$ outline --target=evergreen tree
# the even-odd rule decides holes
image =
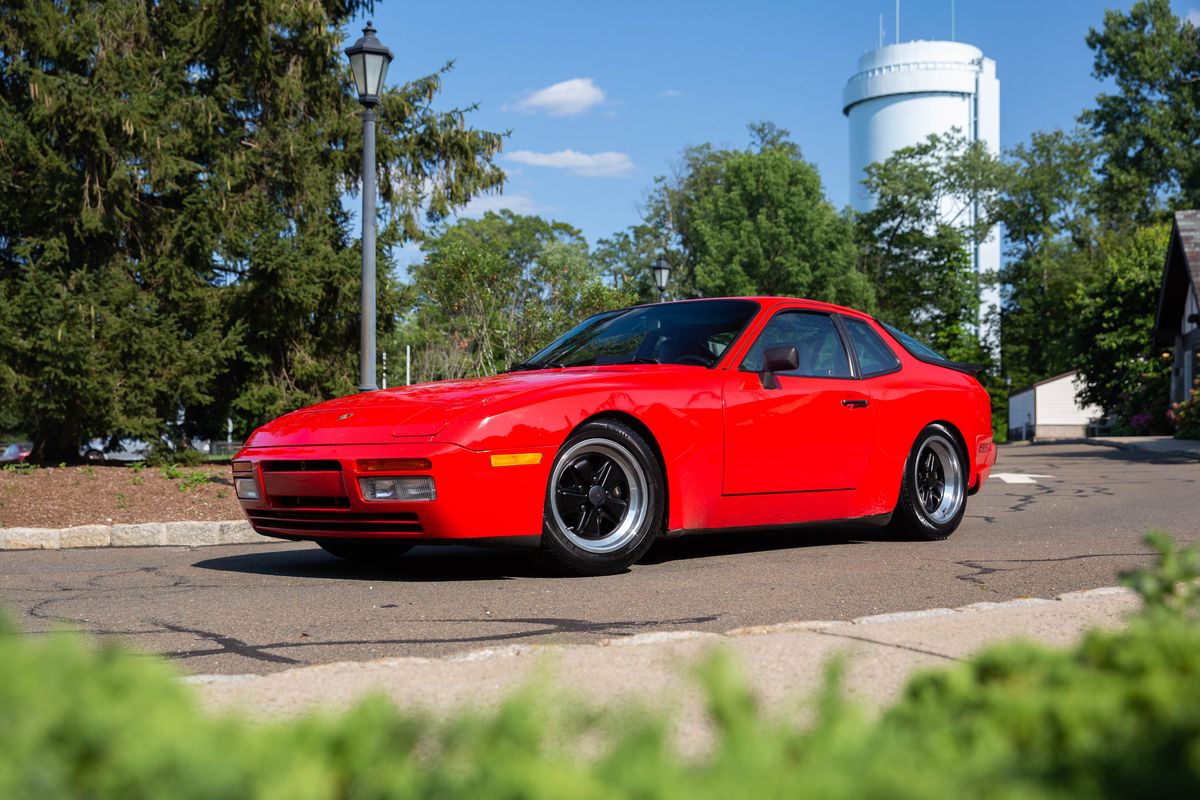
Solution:
[[[6,324],[0,334],[0,416],[14,420],[33,437],[41,460],[67,459],[92,434],[127,434],[153,439],[183,417],[177,435],[218,430],[232,409],[242,433],[272,415],[327,396],[352,390],[357,358],[359,252],[341,199],[358,184],[362,125],[342,51],[344,26],[371,4],[358,1],[288,2],[181,0],[156,5],[124,0],[53,3],[0,0],[0,300]],[[492,161],[502,137],[466,127],[467,109],[435,110],[432,104],[447,69],[386,91],[379,110],[380,320],[385,326],[401,300],[389,275],[388,248],[503,180]]]

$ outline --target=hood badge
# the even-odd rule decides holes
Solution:
[[[353,412],[348,412],[338,417],[336,421],[341,421],[349,418],[353,416]]]

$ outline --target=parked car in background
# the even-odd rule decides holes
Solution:
[[[32,443],[12,443],[3,446],[3,450],[0,454],[0,463],[6,464],[19,463],[23,463],[30,454],[32,450]]]
[[[118,439],[97,437],[82,445],[79,450],[80,456],[91,462],[123,462],[142,461],[149,458],[154,448],[149,442],[134,438],[122,438]],[[211,449],[211,441],[195,438],[188,445],[193,449],[208,455]],[[175,452],[177,446],[167,437],[163,437],[157,447]]]
[[[314,541],[334,555],[376,563],[423,543],[503,543],[537,547],[569,572],[595,575],[620,571],[641,558],[655,538],[705,530],[774,527],[852,519],[890,525],[899,534],[942,540],[960,526],[969,496],[979,490],[995,461],[990,402],[971,365],[955,363],[862,312],[815,301],[762,297],[700,300],[639,306],[595,315],[500,376],[432,383],[358,394],[289,413],[255,430],[232,463],[236,492],[254,529],[271,537]]]

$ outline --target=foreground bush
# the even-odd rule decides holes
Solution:
[[[1059,652],[1020,643],[993,648],[965,664],[916,677],[896,704],[877,719],[840,700],[834,667],[828,687],[814,702],[814,722],[803,731],[758,709],[729,660],[714,656],[700,671],[716,736],[713,750],[694,764],[681,759],[668,744],[669,719],[649,714],[580,711],[570,704],[537,702],[532,691],[518,695],[491,716],[464,715],[448,722],[398,713],[381,701],[368,701],[344,716],[310,716],[292,723],[256,723],[201,714],[189,692],[162,662],[108,647],[93,650],[68,636],[33,641],[8,629],[0,634],[0,798],[178,798],[467,798],[996,797],[1200,797],[1200,627],[1194,581],[1200,560],[1194,549],[1178,553],[1161,537],[1159,565],[1130,579],[1147,600],[1147,610],[1123,632],[1091,633],[1072,651]]]

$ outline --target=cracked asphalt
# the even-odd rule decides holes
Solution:
[[[1035,484],[1009,484],[994,478],[970,502],[961,529],[945,542],[899,541],[876,529],[825,527],[690,537],[658,543],[643,562],[620,576],[580,579],[547,577],[528,553],[458,548],[418,548],[392,565],[364,569],[341,561],[310,545],[290,543],[188,549],[172,547],[0,552],[0,603],[29,636],[56,629],[84,632],[169,656],[191,673],[267,673],[299,665],[400,656],[436,656],[513,643],[548,644],[583,643],[651,631],[694,630],[715,632],[794,620],[845,620],[865,615],[1057,594],[1115,584],[1121,572],[1150,561],[1141,537],[1155,527],[1188,542],[1200,539],[1200,518],[1193,512],[1200,462],[1083,444],[1002,447],[996,472],[1047,475]]]

